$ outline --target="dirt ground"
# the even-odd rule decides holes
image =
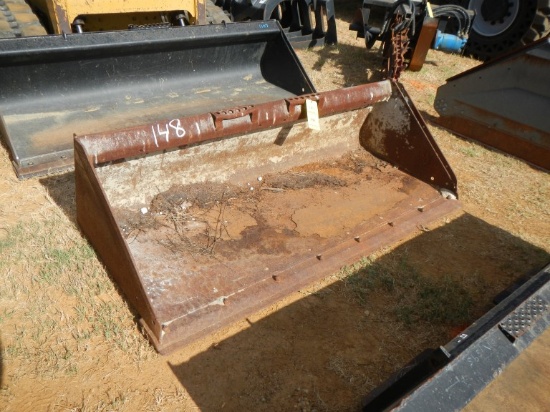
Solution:
[[[157,355],[140,330],[136,313],[129,307],[81,233],[76,222],[73,172],[18,182],[5,149],[0,148],[0,328],[1,364],[0,409],[8,411],[356,411],[364,396],[423,349],[444,344],[491,307],[493,297],[531,271],[544,265],[550,258],[550,175],[511,157],[450,134],[431,121],[438,115],[432,107],[436,90],[449,77],[479,64],[474,60],[431,51],[422,72],[404,74],[402,81],[456,174],[462,210],[428,227],[420,227],[415,235],[358,262],[256,314],[166,356]],[[356,3],[336,2],[339,46],[298,52],[301,61],[319,91],[350,86],[378,79],[381,59],[377,50],[366,51],[363,41],[347,30]],[[328,186],[346,184],[341,176],[329,179],[315,175],[314,181]],[[283,178],[269,182],[272,189],[288,189],[288,181]],[[169,213],[165,197],[150,206]],[[311,181],[291,180],[307,186]],[[128,233],[137,226],[129,221]]]

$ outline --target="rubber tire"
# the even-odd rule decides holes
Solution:
[[[47,35],[46,31],[41,24],[38,18],[33,12],[27,3],[23,0],[0,0],[0,38],[12,38],[28,36],[36,36]]]
[[[231,18],[228,12],[223,9],[222,7],[217,5],[218,2],[214,2],[213,0],[206,0],[206,16],[207,24],[216,24],[229,23],[231,22]]]
[[[520,0],[520,4],[517,18],[507,30],[500,34],[495,36],[489,37],[481,35],[473,30],[470,34],[465,51],[466,54],[481,60],[487,60],[502,54],[521,47],[534,41],[544,37],[550,33],[550,0]],[[467,7],[469,2],[463,0],[463,6]]]

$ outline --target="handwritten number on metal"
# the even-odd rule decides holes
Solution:
[[[175,131],[177,137],[180,138],[184,137],[186,134],[185,130],[182,126],[181,128],[181,123],[180,119],[173,119],[175,120],[171,120],[168,125]]]
[[[158,137],[163,137],[168,143],[171,134],[174,133],[178,138],[182,138],[186,135],[186,131],[181,125],[180,119],[174,119],[169,122],[165,124],[157,124],[151,126],[152,134],[156,145],[158,148]]]

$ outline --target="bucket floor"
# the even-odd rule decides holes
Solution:
[[[166,329],[173,322],[186,324],[208,322],[208,313],[214,317],[209,320],[219,320],[219,311],[228,307],[240,314],[278,295],[284,296],[292,286],[299,285],[318,270],[310,266],[312,262],[323,263],[323,257],[336,253],[350,240],[362,238],[368,243],[368,233],[380,226],[393,225],[392,220],[412,210],[416,214],[435,201],[443,200],[437,190],[380,160],[363,150],[354,150],[338,158],[293,168],[282,172],[260,176],[251,181],[219,183],[195,183],[187,185],[175,185],[153,197],[149,205],[138,210],[117,208],[113,212],[130,250],[152,306]],[[343,256],[339,267],[349,262]]]

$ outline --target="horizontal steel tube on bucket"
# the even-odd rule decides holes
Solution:
[[[78,140],[85,147],[93,162],[97,164],[176,148],[240,134],[290,125],[307,118],[305,103],[308,99],[316,103],[319,116],[324,117],[369,106],[379,102],[389,100],[392,93],[391,83],[387,81],[326,92],[300,96],[261,104],[239,107],[191,116],[166,120],[125,130],[97,133],[89,137],[83,137]]]

